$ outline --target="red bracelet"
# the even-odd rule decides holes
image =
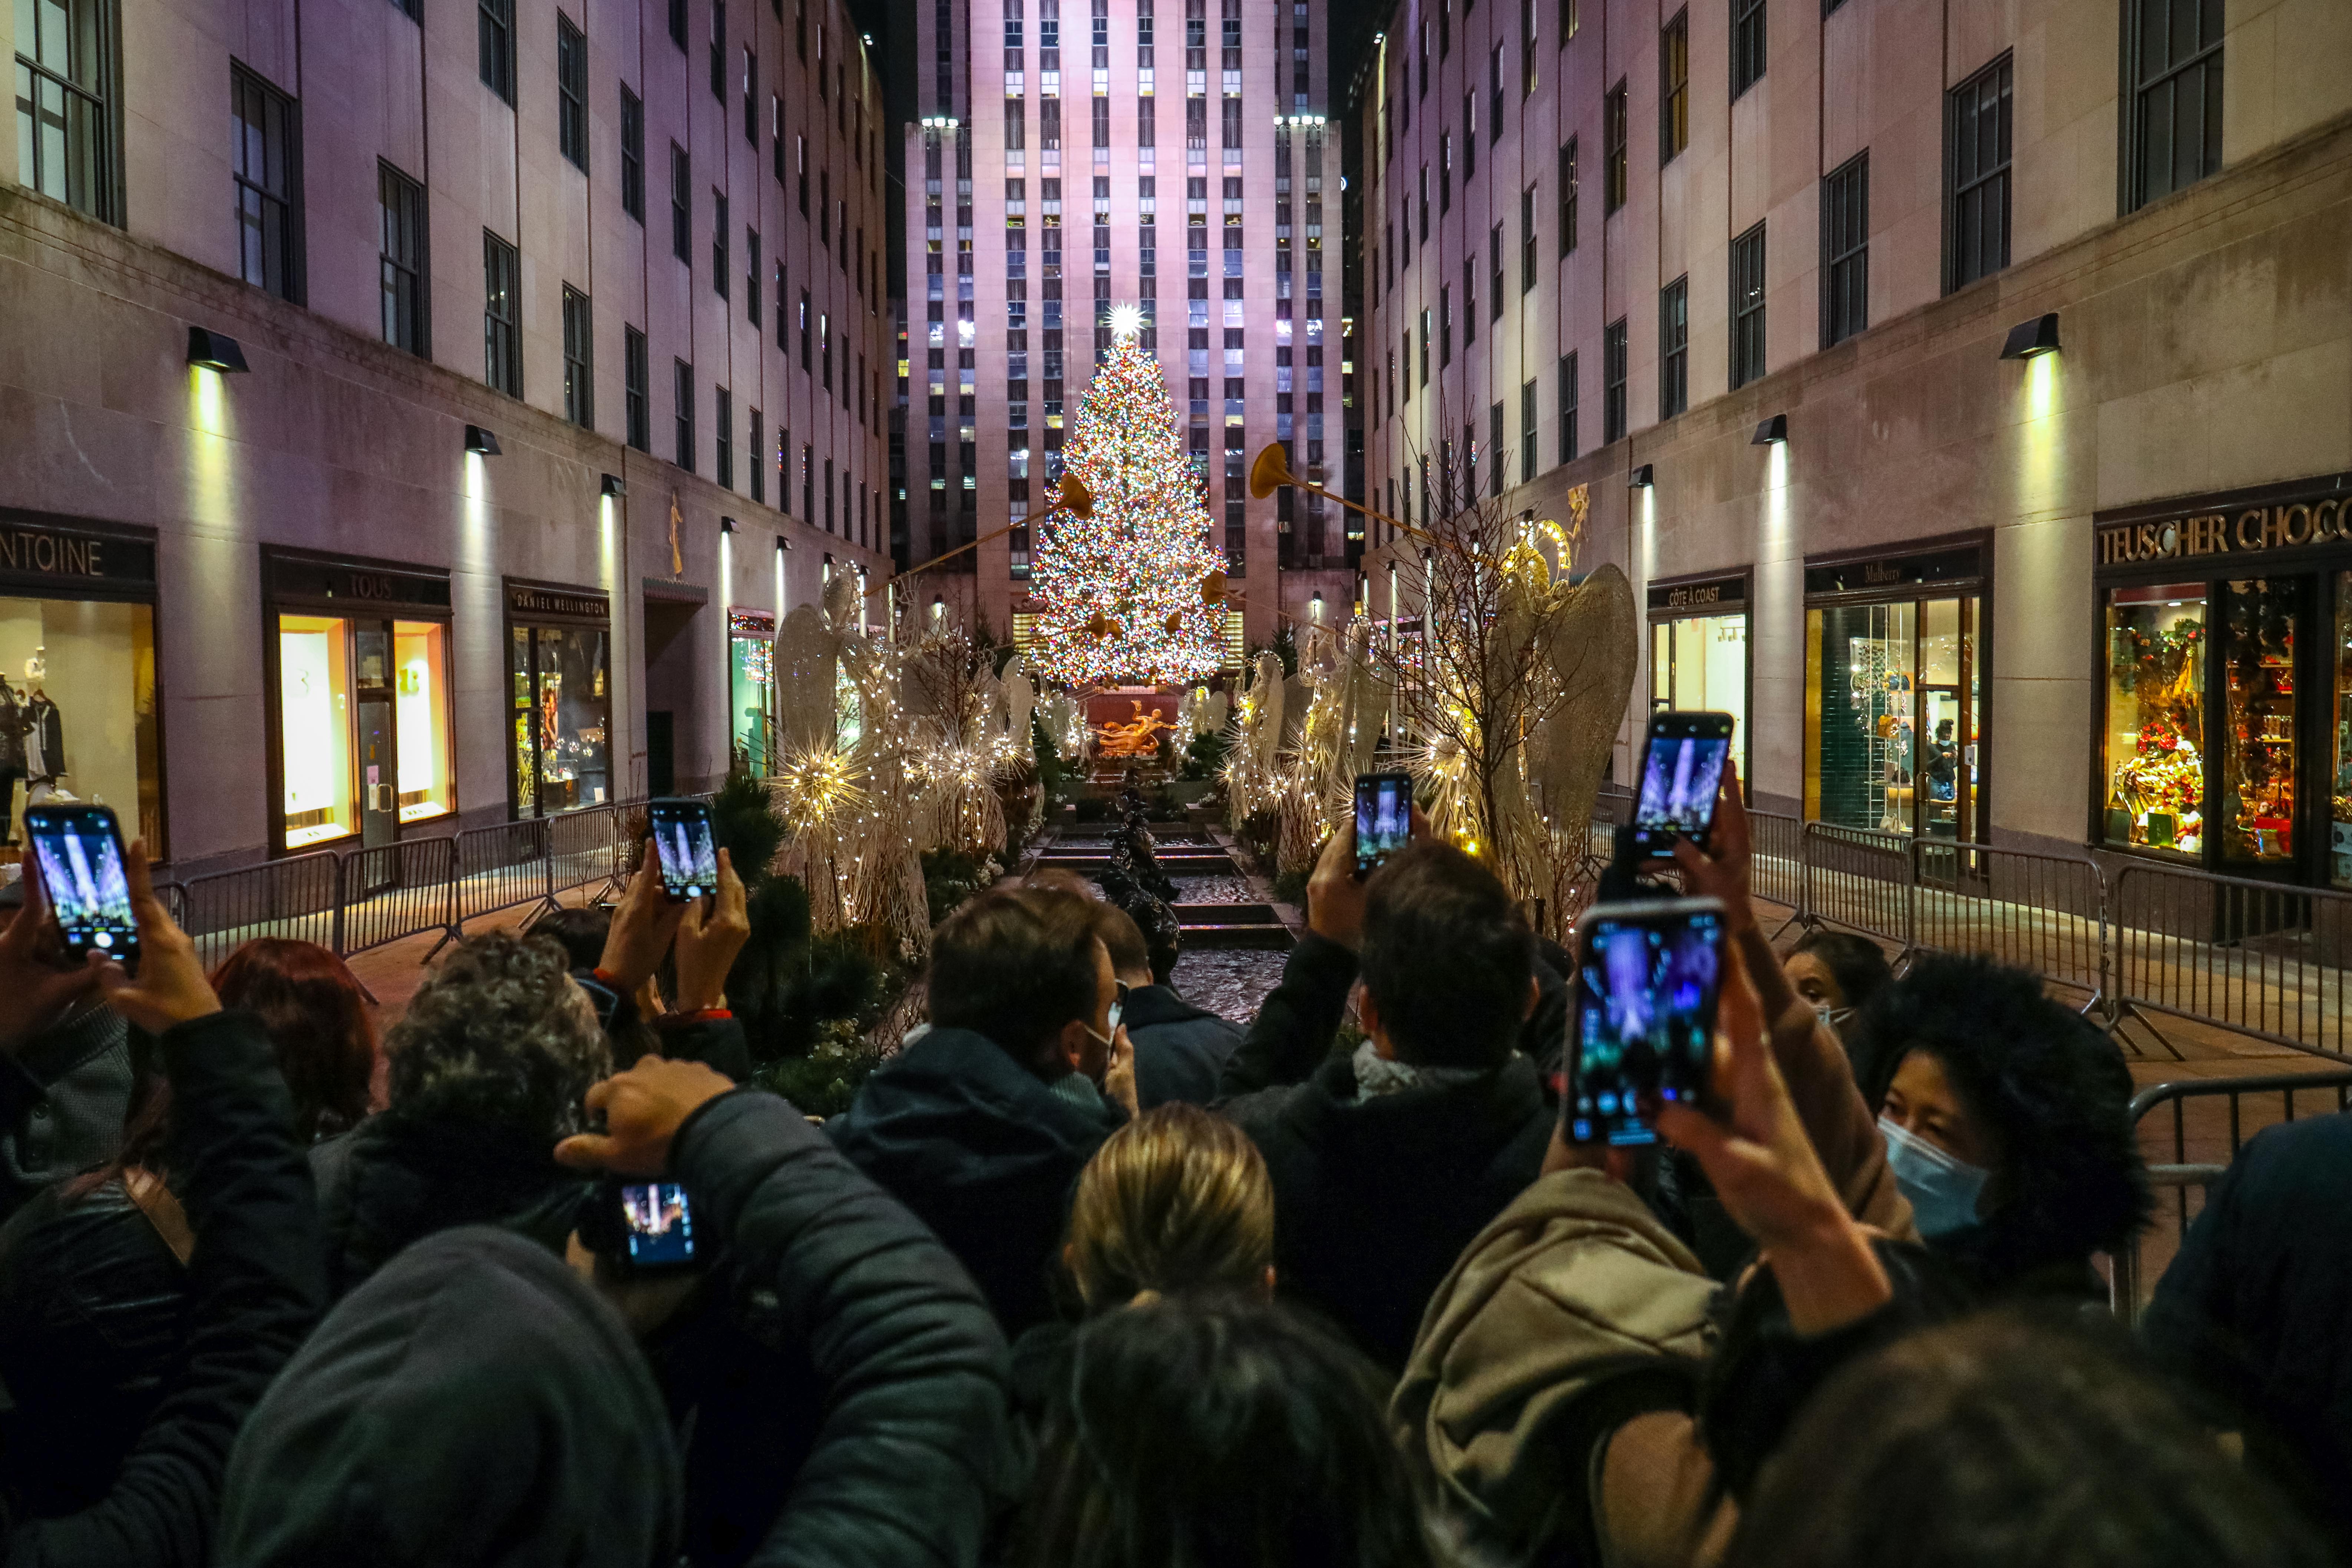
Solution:
[[[690,1013],[664,1015],[665,1019],[683,1023],[726,1020],[731,1019],[733,1016],[730,1009],[724,1007],[700,1009]]]
[[[600,965],[592,969],[592,978],[616,990],[625,989],[616,979]]]

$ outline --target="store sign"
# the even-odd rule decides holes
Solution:
[[[273,597],[282,600],[333,601],[338,605],[352,604],[392,609],[425,609],[447,612],[451,604],[450,582],[446,575],[405,571],[379,566],[271,556],[269,563],[269,580]]]
[[[508,584],[508,605],[510,616],[525,619],[542,616],[559,616],[572,619],[602,621],[609,620],[609,601],[604,595]]]
[[[768,639],[775,635],[776,620],[772,613],[731,606],[728,612],[730,635],[740,637]]]
[[[152,585],[155,575],[155,548],[151,540],[86,533],[43,527],[0,525],[0,574],[43,579],[79,579],[113,584]]]
[[[1906,556],[1866,559],[1806,568],[1806,592],[1810,596],[1887,591],[1979,581],[1983,575],[1981,547],[1971,546]]]
[[[1744,608],[1748,584],[1743,575],[1704,582],[1654,585],[1648,589],[1648,607],[1654,612],[1664,611],[1706,614]]]
[[[2095,564],[2106,565],[2254,553],[2311,546],[2352,545],[2352,496],[2328,496],[2319,499],[2273,501],[2247,506],[2203,508],[2174,515],[2097,526]]]

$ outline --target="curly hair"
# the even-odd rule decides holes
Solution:
[[[1873,1108],[1882,1104],[1901,1061],[1916,1049],[1934,1055],[1975,1117],[1998,1134],[2004,1153],[1987,1196],[1997,1205],[1980,1224],[1932,1245],[1987,1288],[1995,1289],[2044,1267],[2084,1265],[2092,1252],[2116,1248],[2144,1226],[2153,1210],[2146,1170],[2129,1112],[2133,1084],[2118,1047],[2086,1020],[2045,994],[2036,975],[1979,957],[1930,954],[1919,957],[1906,973],[1873,1000],[1864,1016],[1870,1051],[1863,1090]]]
[[[585,1127],[584,1093],[612,1069],[608,1044],[586,996],[571,982],[564,952],[553,939],[492,932],[461,942],[415,996],[407,1012],[388,1036],[391,1104],[404,1113],[467,1121],[554,1140]]]

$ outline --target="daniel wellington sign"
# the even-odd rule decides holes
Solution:
[[[541,587],[510,581],[507,584],[508,605],[510,616],[517,618],[556,616],[601,622],[609,618],[609,600],[605,595],[590,592]]]
[[[2352,549],[2352,475],[2095,514],[2095,565],[2104,567],[2263,554],[2314,547]]]

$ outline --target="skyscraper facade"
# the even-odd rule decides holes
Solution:
[[[1231,654],[1272,638],[1285,613],[1304,622],[1349,592],[1348,528],[1336,506],[1297,491],[1250,500],[1247,471],[1257,449],[1280,440],[1300,477],[1338,484],[1340,465],[1339,148],[1327,127],[1324,0],[916,0],[914,37],[919,121],[906,128],[906,335],[902,361],[906,563],[978,542],[965,555],[908,582],[912,601],[975,616],[996,632],[1024,633],[1030,555],[1054,492],[1066,430],[1095,364],[1110,348],[1109,311],[1124,304],[1140,310],[1143,343],[1162,364],[1236,598],[1226,636]]]

